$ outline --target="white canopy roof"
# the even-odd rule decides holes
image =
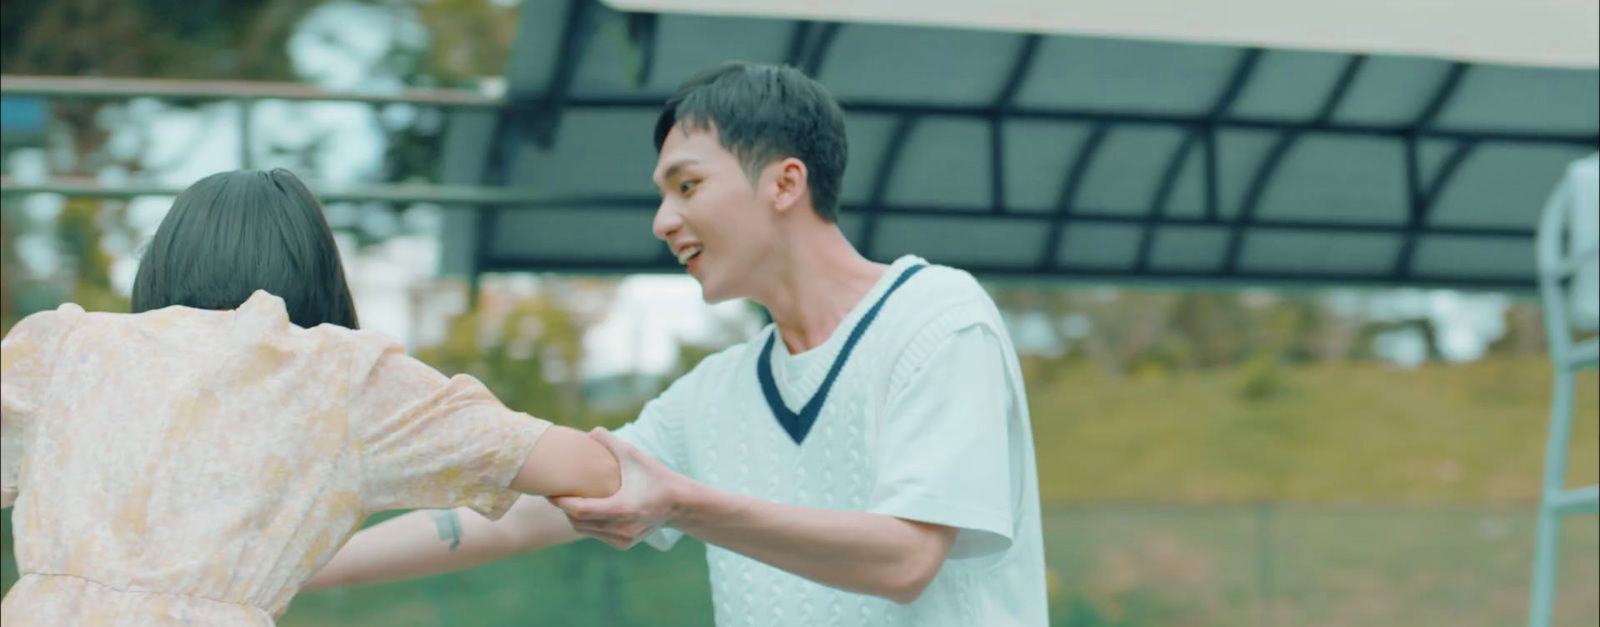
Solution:
[[[1429,57],[1461,61],[1535,66],[1579,68],[1600,68],[1600,3],[1589,0],[936,0],[605,0],[609,6],[624,12],[697,14],[776,19],[918,25],[980,30],[1108,37],[1313,51]]]
[[[1310,3],[1299,0],[1059,2],[890,2],[886,0],[734,1],[554,0],[523,3],[519,35],[507,71],[507,108],[460,115],[446,141],[444,182],[529,187],[549,198],[540,204],[466,211],[448,221],[447,271],[677,272],[676,262],[651,235],[651,132],[658,107],[684,77],[729,58],[796,65],[828,86],[845,106],[850,143],[841,228],[867,256],[883,260],[909,251],[986,276],[1234,284],[1382,284],[1527,289],[1535,285],[1534,231],[1541,208],[1568,163],[1600,148],[1600,69],[1596,69],[1595,0],[1422,0]]]

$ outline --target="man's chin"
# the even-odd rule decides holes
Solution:
[[[714,295],[711,293],[704,290],[702,292],[702,299],[705,304],[708,305],[714,306],[734,299],[736,297],[721,295]]]
[[[738,298],[737,295],[728,294],[725,290],[721,290],[714,286],[708,286],[706,282],[697,278],[702,290],[702,299],[705,304],[710,305],[715,305]]]

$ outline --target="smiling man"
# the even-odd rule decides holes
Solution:
[[[665,550],[686,533],[706,543],[718,626],[1043,626],[1048,622],[1035,460],[1024,388],[1015,353],[993,301],[971,275],[908,255],[886,265],[861,257],[836,225],[847,150],[842,110],[823,86],[792,68],[736,63],[715,67],[685,82],[661,112],[653,137],[660,156],[653,178],[663,197],[652,227],[701,285],[708,303],[746,297],[767,307],[774,322],[752,340],[708,357],[644,408],[639,418],[615,433],[593,432],[624,464],[623,488],[609,499],[524,498],[496,523],[468,511],[411,513],[359,533],[307,588],[404,579],[455,570],[590,535],[623,549],[643,540]]]

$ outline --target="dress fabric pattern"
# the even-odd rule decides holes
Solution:
[[[21,576],[0,607],[4,627],[63,627],[272,626],[301,585],[325,564],[372,513],[395,509],[469,507],[495,519],[518,497],[508,486],[550,422],[506,409],[476,378],[447,377],[405,354],[404,347],[380,334],[328,325],[303,330],[290,322],[282,300],[260,290],[235,311],[213,311],[174,307],[137,314],[88,313],[73,305],[27,317],[5,337],[3,351],[0,487],[14,500],[15,557]]]

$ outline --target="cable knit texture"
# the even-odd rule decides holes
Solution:
[[[694,479],[715,488],[773,502],[835,510],[867,511],[879,477],[878,430],[885,408],[926,363],[941,343],[959,330],[979,324],[990,328],[1013,356],[1000,316],[983,288],[966,272],[932,265],[911,278],[891,296],[852,352],[808,436],[798,446],[774,418],[757,383],[756,362],[772,326],[748,342],[710,356],[647,408],[642,419],[618,434]],[[1013,519],[1015,546],[999,554],[947,561],[920,599],[910,605],[829,588],[713,545],[707,548],[717,626],[724,627],[849,626],[872,627],[966,625],[1004,627],[1036,624],[988,621],[978,580],[1021,555],[1040,563],[1036,573],[1042,626],[1042,547],[1038,540],[1038,503],[1030,439]],[[905,268],[924,261],[910,256],[900,259],[823,345],[788,359],[787,372],[775,365],[780,392],[789,408],[798,409],[817,391],[854,325]],[[1007,378],[1016,399],[1023,399],[1020,372],[1010,358]],[[1027,432],[1026,406],[1020,402],[1006,422]],[[668,548],[680,535],[669,529],[650,539],[657,548]]]

